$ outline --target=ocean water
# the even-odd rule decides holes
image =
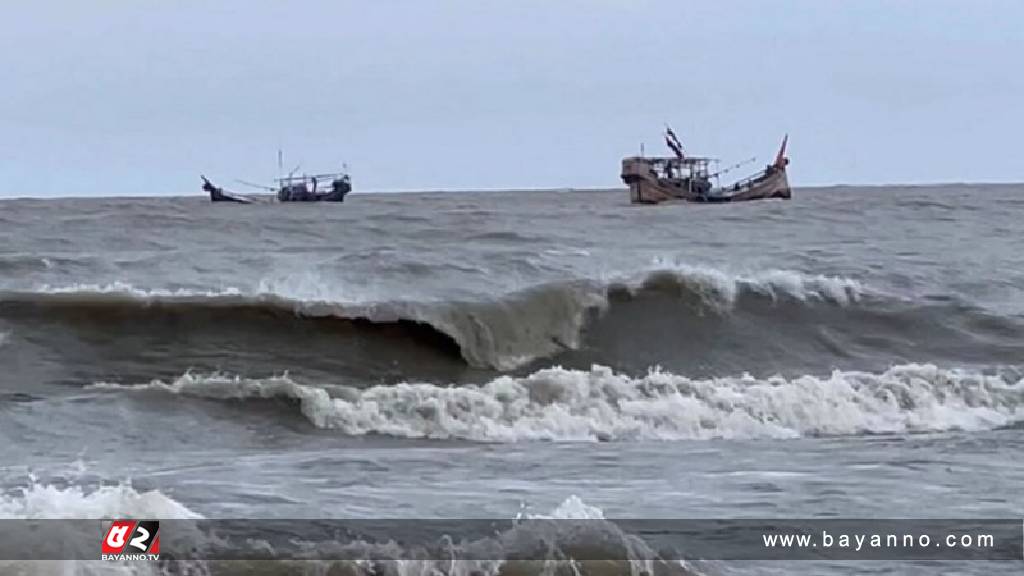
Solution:
[[[1024,186],[946,186],[800,189],[792,200],[722,205],[630,206],[625,191],[353,195],[344,205],[212,205],[203,198],[6,200],[0,206],[0,518],[511,518],[524,514],[573,518],[1024,517]],[[720,563],[677,567],[681,574],[1019,574],[1020,564]],[[7,566],[23,573],[108,573],[109,564]],[[395,573],[487,573],[446,564]]]

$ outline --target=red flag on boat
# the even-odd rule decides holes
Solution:
[[[782,144],[775,160],[774,166],[778,168],[784,168],[788,162],[785,156],[786,149],[788,141],[788,134],[786,134],[783,139]]]

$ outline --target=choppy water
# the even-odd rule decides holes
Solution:
[[[631,207],[624,192],[357,195],[343,205],[212,205],[199,197],[167,199],[11,200],[0,204],[0,517],[188,516],[221,517],[513,517],[524,509],[544,514],[575,507],[613,517],[1016,517],[1024,515],[1024,381],[1024,186],[947,186],[928,188],[840,188],[798,191],[795,199],[720,206]],[[712,573],[859,573],[858,566],[711,566]],[[960,573],[990,574],[1005,567],[960,565]],[[914,567],[875,566],[876,573],[916,573]]]

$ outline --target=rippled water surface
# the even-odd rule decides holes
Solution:
[[[12,200],[0,205],[0,517],[198,514],[207,517],[513,517],[525,509],[542,515],[576,506],[611,517],[1018,517],[1024,514],[1024,423],[1024,186],[798,189],[793,200],[723,205],[629,206],[625,191],[355,195],[342,205],[213,205],[201,198]],[[786,573],[860,573],[856,565],[786,566]],[[712,572],[779,573],[780,565],[708,567]],[[990,574],[1008,567],[964,564],[957,573]],[[872,566],[877,573],[910,574],[917,568]]]

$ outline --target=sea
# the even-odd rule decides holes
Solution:
[[[342,204],[212,204],[205,197],[21,199],[0,200],[0,519],[253,519],[383,519],[413,526],[424,519],[743,519],[1022,518],[1024,506],[1024,184],[796,188],[793,199],[714,205],[631,206],[625,190],[353,194]],[[389,549],[396,559],[360,563],[205,562],[183,563],[5,562],[0,571],[11,574],[569,574],[876,574],[1021,574],[1020,562],[719,561],[698,549],[618,564],[575,563],[571,550],[534,565],[505,563],[499,537],[490,563],[460,558],[457,545],[442,560],[402,560],[401,542]],[[595,536],[592,547],[616,545]]]

